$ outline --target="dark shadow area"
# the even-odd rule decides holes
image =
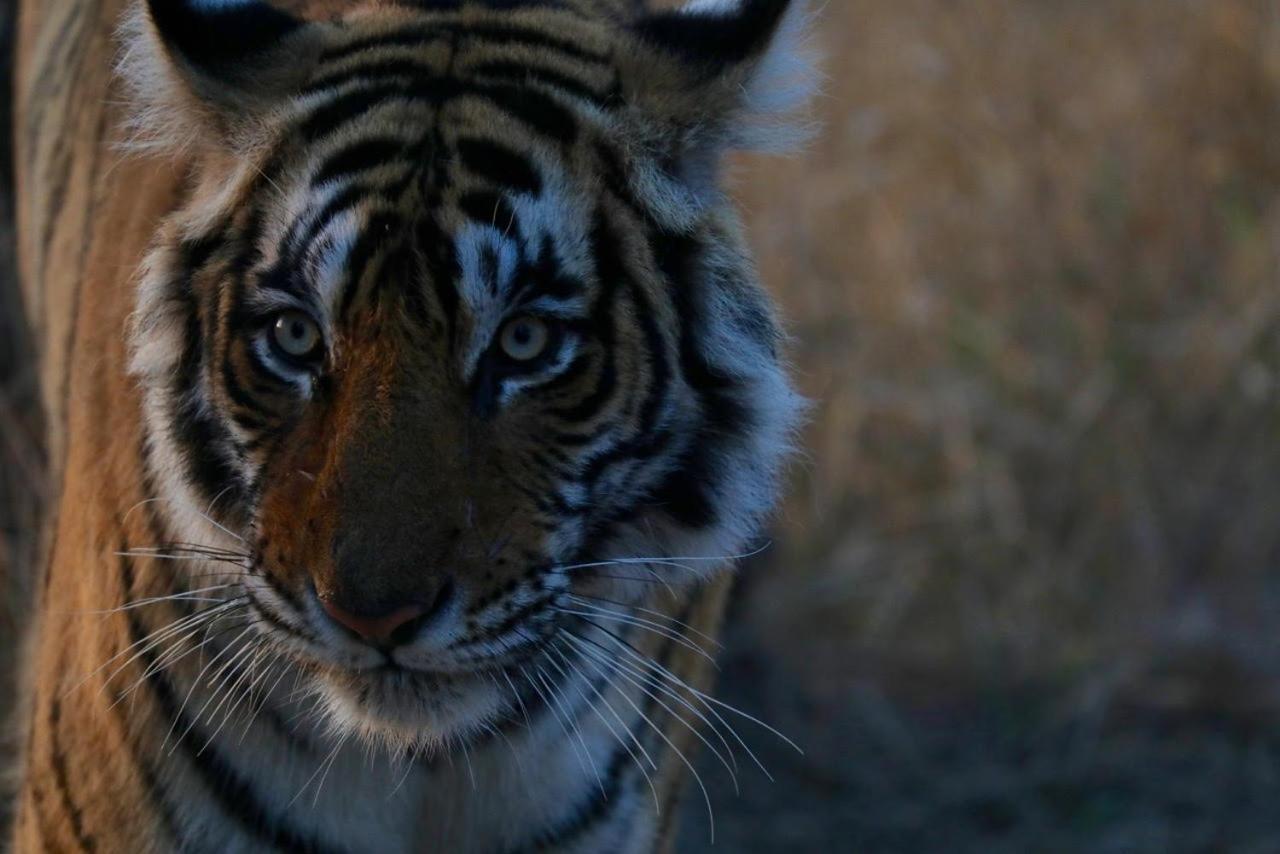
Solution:
[[[43,470],[36,381],[30,341],[24,321],[15,267],[13,188],[14,184],[11,103],[15,1],[0,3],[0,699],[0,786],[0,839],[6,838],[10,757],[15,747],[17,730],[7,722],[13,706],[8,699],[16,695],[15,653],[29,613],[30,568],[37,546],[39,499],[43,489]]]

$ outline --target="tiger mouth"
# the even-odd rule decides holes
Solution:
[[[508,668],[487,667],[465,672],[442,673],[393,665],[360,670],[332,667],[318,668],[315,677],[317,693],[332,722],[370,741],[419,748],[435,746],[459,738],[471,741],[480,733],[509,728],[521,722],[526,709],[539,704],[535,695],[525,696],[515,688],[520,679],[519,673]]]
[[[334,650],[305,619],[306,613],[283,615],[248,589],[249,605],[263,617],[259,630],[264,632],[291,665],[307,676],[309,692],[338,727],[377,742],[422,745],[521,720],[522,710],[539,704],[537,688],[520,689],[530,681],[523,669],[546,650],[547,638],[542,632],[502,655],[408,663],[395,657],[396,651],[365,646]],[[271,585],[271,593],[283,595]]]

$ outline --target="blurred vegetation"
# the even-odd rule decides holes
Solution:
[[[810,749],[803,761],[767,747],[784,780],[748,786],[743,804],[724,800],[720,821],[736,850],[999,851],[1280,851],[1280,728],[1280,334],[1280,6],[1272,0],[986,0],[982,2],[842,0],[824,7],[818,34],[828,59],[823,136],[797,162],[746,163],[741,183],[764,273],[792,319],[800,381],[816,404],[802,465],[770,558],[752,568],[740,601],[724,687],[733,699],[796,737]],[[706,816],[688,814],[689,851],[706,844]]]
[[[1280,508],[1280,7],[1272,0],[982,0],[842,0],[825,4],[818,29],[829,81],[818,107],[825,130],[800,159],[741,163],[739,187],[763,270],[792,324],[797,375],[816,407],[773,549],[746,568],[723,663],[726,698],[787,732],[807,749],[802,758],[745,723],[742,729],[779,781],[772,785],[745,767],[741,797],[709,763],[704,773],[716,799],[717,851],[1022,852],[1280,852]],[[7,548],[30,549],[32,393],[6,330],[0,339],[0,505],[0,576]],[[682,851],[707,849],[707,818],[697,795],[688,806]],[[0,286],[0,322],[13,319],[14,293]]]
[[[29,563],[35,548],[38,506],[43,482],[35,397],[28,343],[22,326],[20,304],[12,273],[13,248],[11,191],[13,178],[12,149],[7,98],[0,94],[0,839],[4,839],[10,799],[6,796],[13,778],[5,769],[18,741],[15,727],[6,725],[10,704],[2,700],[16,694],[14,650],[27,613],[26,574],[14,572],[12,568]],[[14,21],[11,3],[0,4],[0,93],[9,93],[11,77],[10,45]]]

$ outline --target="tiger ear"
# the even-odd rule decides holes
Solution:
[[[135,108],[133,127],[136,147],[180,149],[199,141],[211,141],[237,147],[250,144],[255,121],[298,85],[313,66],[323,46],[326,25],[301,20],[261,0],[137,0],[123,27],[121,72],[132,91]]]
[[[809,127],[801,118],[817,83],[814,55],[808,39],[810,16],[807,0],[686,0],[679,8],[645,13],[632,25],[639,48],[625,58],[622,76],[626,96],[684,146],[704,155],[734,149],[785,151],[807,138]]]

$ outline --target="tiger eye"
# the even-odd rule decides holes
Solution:
[[[499,343],[504,354],[513,361],[526,362],[533,360],[544,354],[550,341],[550,331],[546,322],[534,316],[526,315],[512,319],[505,324],[501,331]]]
[[[322,341],[322,335],[318,325],[310,316],[303,312],[295,310],[289,310],[279,314],[271,330],[272,342],[286,356],[296,359],[308,359],[314,357]]]

